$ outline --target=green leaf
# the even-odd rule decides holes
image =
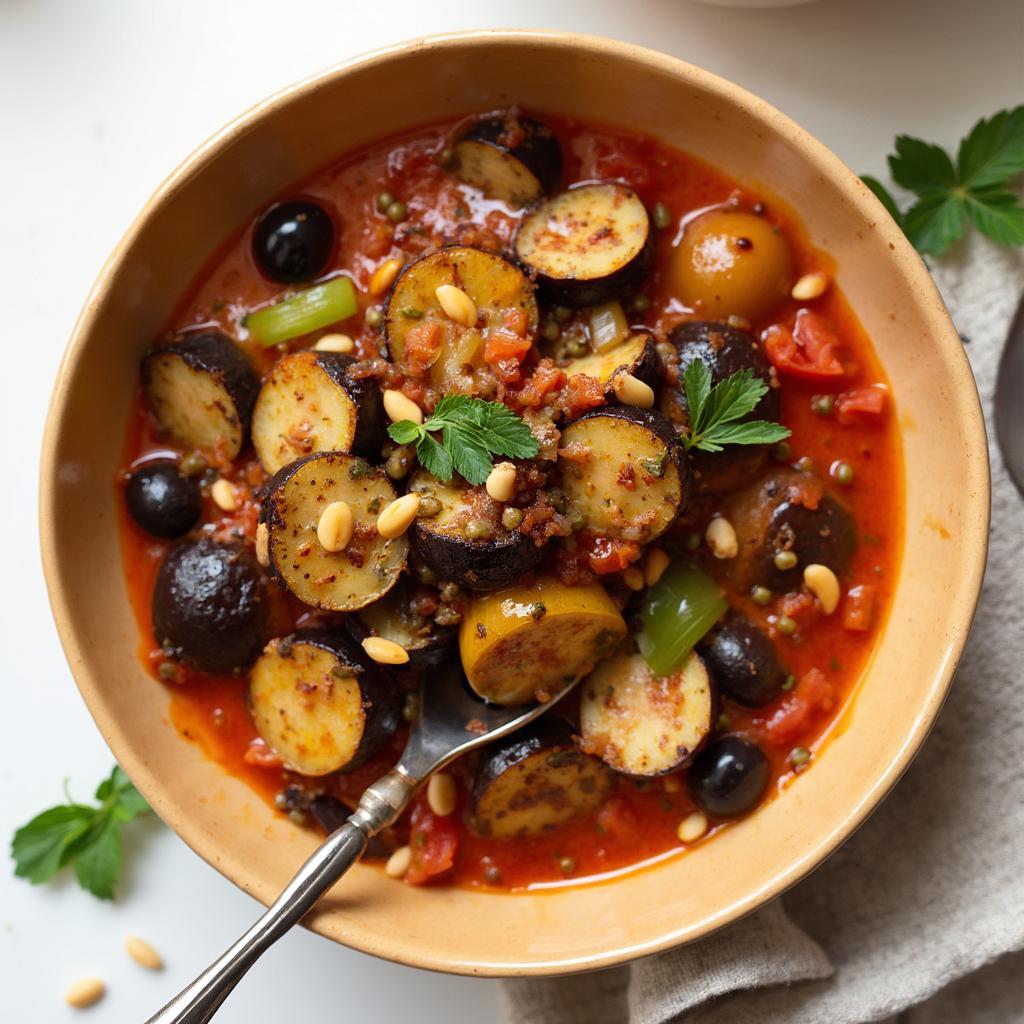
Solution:
[[[901,135],[895,141],[896,154],[890,155],[888,162],[893,179],[901,186],[921,196],[929,195],[937,191],[945,192],[955,188],[958,183],[955,169],[948,154],[940,147],[909,136]]]
[[[699,432],[703,426],[704,412],[711,389],[711,372],[701,359],[695,359],[687,366],[684,376],[684,389],[691,426],[691,432]]]
[[[1004,183],[1011,177],[1024,171],[1024,104],[1010,111],[1002,111],[988,119],[980,119],[960,145],[957,160],[960,183],[973,190]]]
[[[71,845],[88,831],[93,824],[98,813],[96,809],[83,805],[72,804],[55,806],[41,813],[15,832],[11,845],[11,855],[15,862],[15,875],[27,879],[34,885],[50,880],[66,862]]]
[[[963,235],[965,224],[964,200],[959,196],[952,194],[935,194],[919,200],[906,214],[903,221],[903,228],[912,244],[920,253],[938,256]]]
[[[996,188],[968,193],[966,200],[966,212],[972,224],[980,231],[999,244],[1020,246],[1024,244],[1024,210],[1017,196],[1010,192]]]
[[[455,470],[471,484],[478,485],[485,482],[493,466],[493,462],[486,448],[475,443],[466,433],[453,430],[451,427],[446,427],[443,434],[445,447],[451,455]]]
[[[763,379],[755,376],[750,368],[736,372],[712,390],[707,403],[706,417],[709,424],[722,424],[736,421],[752,412],[760,400],[768,390],[768,385]]]
[[[791,431],[782,425],[768,421],[749,421],[742,423],[734,423],[724,424],[709,431],[698,441],[696,447],[708,451],[720,451],[723,446],[728,444],[745,445],[773,444],[790,437]]]
[[[120,836],[121,824],[113,815],[101,815],[92,828],[76,842],[72,851],[72,857],[76,876],[81,887],[103,900],[113,900],[122,860]]]
[[[429,472],[440,480],[447,482],[452,478],[453,470],[453,463],[450,455],[441,444],[428,434],[425,433],[417,446],[417,456],[422,466]]]
[[[411,420],[402,420],[390,424],[388,428],[388,435],[397,443],[403,445],[418,443],[420,439],[425,433],[424,427]]]
[[[896,204],[895,200],[887,189],[874,177],[867,175],[862,175],[861,179],[866,186],[871,190],[880,201],[892,218],[900,225],[902,216]]]

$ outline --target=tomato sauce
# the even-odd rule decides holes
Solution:
[[[837,613],[825,619],[809,599],[776,597],[765,607],[723,582],[732,604],[768,631],[793,677],[791,689],[766,708],[753,711],[723,700],[723,728],[746,733],[761,743],[770,761],[773,790],[780,791],[813,765],[855,691],[887,614],[898,571],[902,534],[902,468],[892,395],[885,395],[882,415],[862,415],[863,396],[847,399],[845,415],[823,415],[812,408],[820,384],[785,374],[782,389],[782,420],[791,430],[789,463],[809,459],[824,476],[841,461],[853,468],[851,483],[833,486],[856,519],[860,540],[847,575],[848,590]],[[359,313],[338,327],[352,335],[363,359],[377,355],[377,334],[365,324],[364,312],[376,302],[365,293],[373,270],[388,256],[415,258],[442,240],[507,249],[516,221],[502,205],[468,194],[435,159],[454,127],[443,123],[373,144],[327,167],[288,193],[323,200],[340,215],[340,243],[331,268],[351,274],[359,292]],[[679,851],[678,825],[696,806],[679,776],[639,781],[617,776],[612,796],[595,814],[574,819],[546,835],[512,840],[482,839],[463,824],[472,765],[456,765],[460,805],[454,833],[439,834],[422,797],[415,807],[423,846],[447,868],[440,877],[456,884],[514,890],[600,877]],[[615,177],[632,186],[649,207],[660,201],[678,214],[738,201],[749,207],[758,203],[792,248],[795,275],[834,269],[832,259],[810,246],[793,211],[745,190],[716,169],[654,140],[615,128],[547,117],[563,147],[566,182]],[[171,692],[171,719],[179,732],[271,803],[293,776],[279,765],[261,765],[246,753],[257,734],[246,705],[246,678],[214,677],[177,666],[172,680],[161,675],[162,656],[151,631],[150,600],[155,575],[170,544],[149,537],[130,520],[119,492],[123,557],[129,595],[140,627],[139,658]],[[251,255],[251,227],[245,228],[212,258],[168,323],[168,334],[206,324],[245,342],[244,315],[278,297],[281,288],[259,275]],[[853,311],[834,285],[812,306],[838,340],[846,371],[844,393],[866,388],[887,392],[885,375]],[[209,501],[202,521],[214,522],[219,536],[254,537],[258,490],[265,477],[250,448],[236,461],[231,474],[243,497],[236,512],[223,513]],[[650,311],[633,317],[662,335],[686,314],[673,297],[665,269],[676,235],[662,231],[654,273],[645,291],[652,300]],[[124,447],[125,472],[150,458],[182,453],[161,439],[140,395],[131,414]],[[323,779],[328,792],[352,803],[366,785],[393,764],[404,737],[401,730],[389,750],[355,772]],[[275,635],[313,623],[323,616],[281,592],[274,600]],[[397,227],[375,213],[375,196],[385,188],[405,201],[409,217]],[[801,304],[787,299],[766,322],[751,325],[756,333],[773,324],[792,324]],[[267,370],[280,352],[246,346],[260,370]],[[783,613],[799,623],[799,641],[779,634],[778,621]],[[694,556],[710,574],[722,575],[704,549]],[[682,544],[696,524],[691,515],[676,531]],[[720,508],[705,498],[697,512],[706,517]],[[407,822],[385,840],[405,842]],[[713,821],[703,843],[728,822]]]

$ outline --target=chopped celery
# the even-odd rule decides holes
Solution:
[[[589,315],[589,325],[591,345],[594,351],[600,353],[607,351],[624,341],[630,335],[630,328],[621,305],[617,300],[591,308]]]
[[[728,608],[728,602],[716,583],[692,562],[686,559],[677,559],[668,568],[657,583],[646,591],[640,603],[639,614],[641,630],[637,637],[638,648],[653,672],[659,675],[667,675],[679,666]]]
[[[351,280],[346,277],[337,277],[299,292],[284,300],[248,315],[246,326],[255,340],[263,347],[268,347],[328,326],[351,316],[357,311],[356,293]]]

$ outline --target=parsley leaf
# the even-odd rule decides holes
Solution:
[[[906,135],[898,136],[888,162],[893,180],[918,198],[904,214],[882,183],[866,175],[862,178],[922,254],[939,256],[964,234],[968,223],[1001,245],[1024,246],[1024,206],[1008,185],[1010,179],[1024,171],[1024,105],[978,121],[959,145],[955,163],[943,148]]]
[[[15,862],[15,874],[35,884],[46,882],[65,866],[73,865],[80,885],[100,899],[113,899],[122,860],[120,833],[125,823],[149,811],[148,805],[120,767],[115,766],[110,776],[100,784],[96,792],[99,807],[73,803],[55,806],[41,813],[15,832],[11,845],[11,855]]]
[[[493,467],[493,455],[501,455],[512,458],[530,458],[538,453],[539,445],[527,424],[503,404],[460,395],[447,395],[439,401],[431,417],[421,425],[405,419],[392,424],[388,428],[389,436],[399,444],[415,444],[420,464],[440,480],[450,480],[455,470],[471,484],[483,484]],[[440,443],[431,435],[439,430],[442,434]]]
[[[683,381],[690,420],[689,432],[681,436],[687,450],[696,449],[709,452],[720,452],[726,444],[750,445],[775,443],[790,436],[790,430],[780,424],[762,420],[742,420],[752,412],[768,390],[768,385],[750,369],[741,370],[712,386],[710,369],[697,358],[686,367]]]

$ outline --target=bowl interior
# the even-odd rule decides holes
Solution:
[[[442,116],[517,104],[632,126],[703,158],[797,210],[812,241],[836,258],[838,281],[872,338],[894,388],[906,466],[906,550],[890,620],[860,689],[822,759],[779,798],[702,848],[601,884],[510,897],[396,885],[371,868],[358,867],[323,901],[310,922],[317,931],[362,950],[412,965],[473,974],[551,973],[606,965],[698,937],[750,910],[806,873],[858,825],[904,769],[937,712],[966,635],[980,585],[987,531],[987,457],[976,391],[956,334],[922,263],[852,172],[777,112],[741,90],[679,61],[617,43],[575,36],[505,32],[438,38],[399,47],[341,67],[259,105],[201,148],[163,185],[107,264],[81,318],[57,383],[43,454],[41,509],[44,560],[55,614],[72,670],[107,742],[160,815],[214,866],[261,901],[272,900],[314,844],[314,838],[280,817],[178,735],[168,722],[166,695],[137,663],[138,638],[122,583],[112,487],[140,355],[165,322],[177,299],[216,247],[275,193],[345,151],[378,136]]]

